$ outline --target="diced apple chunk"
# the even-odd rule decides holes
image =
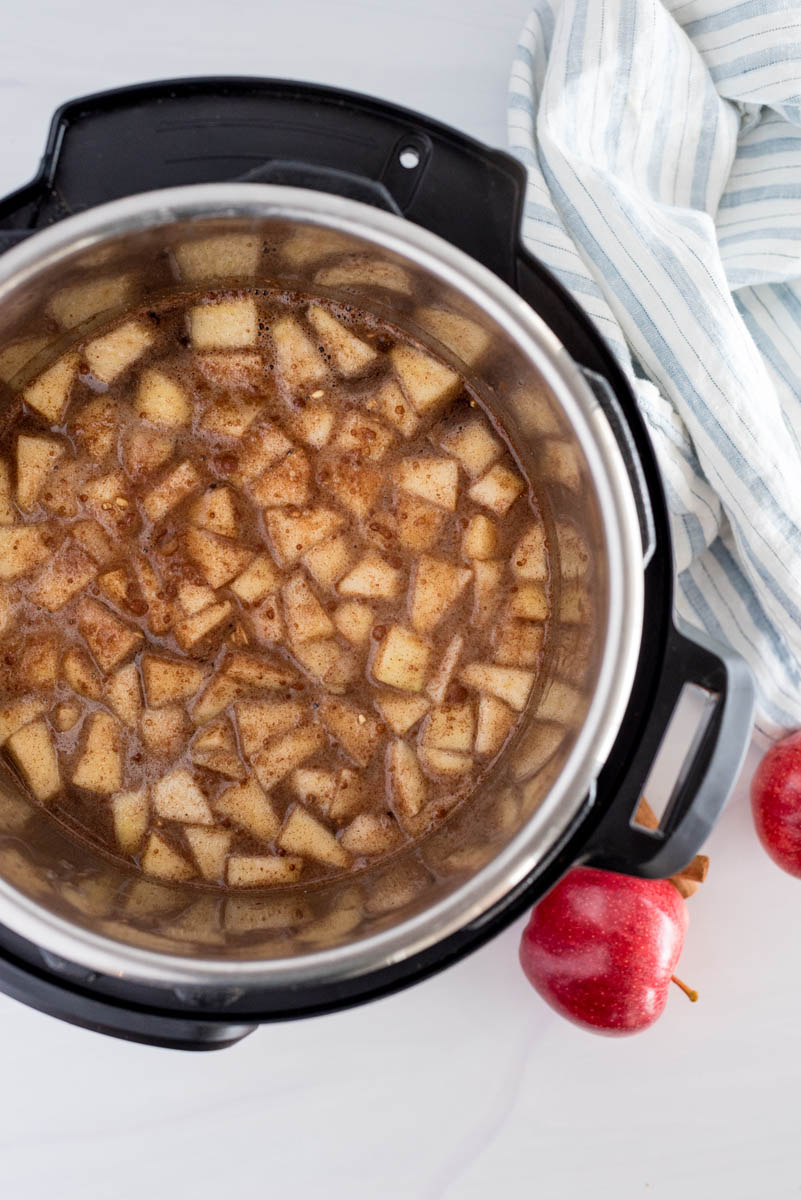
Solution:
[[[252,612],[250,618],[250,625],[257,641],[275,646],[282,645],[286,640],[286,632],[280,608],[279,598],[275,593],[267,597],[257,610]]]
[[[184,881],[193,877],[194,870],[190,863],[171,846],[161,834],[155,832],[150,834],[140,863],[144,874],[165,880],[176,881]]]
[[[209,825],[215,822],[205,795],[189,771],[184,768],[179,768],[160,778],[153,788],[154,808],[157,814],[167,820],[203,825]]]
[[[335,511],[323,508],[318,508],[296,513],[289,513],[278,510],[269,510],[264,519],[277,563],[283,567],[293,565],[310,549],[330,537],[339,530],[344,522],[342,517]]]
[[[173,623],[172,607],[167,600],[160,580],[150,561],[143,555],[138,555],[134,560],[138,580],[145,600],[148,606],[147,615],[148,626],[152,634],[159,636],[169,631]]]
[[[122,454],[125,468],[129,475],[136,479],[149,475],[167,462],[173,453],[175,443],[173,437],[163,431],[142,426],[130,429],[123,436]]]
[[[66,542],[56,553],[51,562],[44,568],[33,582],[28,593],[29,599],[34,603],[53,612],[58,611],[78,592],[87,586],[97,573],[97,565],[74,543]]]
[[[464,637],[460,634],[455,634],[448,644],[440,660],[438,667],[426,686],[426,692],[434,704],[442,704],[464,648]]]
[[[403,493],[398,499],[396,521],[397,535],[401,546],[418,554],[433,548],[439,540],[445,516],[442,509],[435,507],[413,495]]]
[[[427,331],[432,334],[467,366],[473,366],[483,355],[491,343],[490,333],[477,323],[461,315],[441,309],[426,307],[417,310],[414,315],[417,322]]]
[[[29,689],[51,688],[55,685],[58,673],[59,657],[59,640],[54,633],[28,636],[18,668],[19,678]]]
[[[465,471],[471,478],[476,478],[484,474],[488,469],[503,453],[503,445],[491,432],[486,421],[479,417],[459,422],[449,427],[441,437],[440,443],[447,452],[457,458]]]
[[[375,406],[377,411],[397,429],[403,437],[410,438],[414,436],[420,426],[420,419],[409,402],[404,395],[398,383],[394,380],[389,380],[380,387],[375,397]]]
[[[352,600],[339,604],[333,614],[334,625],[339,633],[354,646],[364,646],[369,642],[371,630],[374,620],[374,612],[370,606],[360,601]]]
[[[327,590],[333,589],[336,582],[345,574],[353,559],[353,554],[349,540],[343,533],[311,548],[302,558],[302,562],[319,586]]]
[[[139,848],[147,828],[149,812],[149,803],[146,789],[119,792],[111,798],[111,804],[113,823],[116,840],[120,850],[127,854],[133,854]]]
[[[99,576],[97,580],[99,586],[107,598],[118,607],[126,607],[129,601],[131,581],[125,569],[119,568]]]
[[[234,780],[246,779],[247,771],[239,756],[233,729],[229,721],[222,719],[211,724],[207,724],[196,736],[190,749],[190,758],[194,764]]]
[[[302,507],[308,501],[311,470],[307,455],[301,449],[291,449],[279,463],[269,469],[251,484],[249,490],[254,501],[265,508],[285,506]]]
[[[454,397],[462,387],[461,377],[455,371],[423,351],[408,345],[396,345],[391,352],[392,364],[406,395],[418,414],[423,415]]]
[[[458,464],[454,458],[418,457],[403,459],[397,466],[397,482],[401,490],[408,492],[449,511],[454,511],[456,507],[458,488]]]
[[[402,737],[417,724],[427,712],[430,706],[429,702],[425,697],[412,695],[399,695],[389,692],[381,692],[377,698],[377,704],[382,716],[391,729],[398,737]]]
[[[324,699],[320,701],[319,713],[320,719],[328,731],[357,765],[363,768],[368,765],[377,747],[379,739],[379,723],[373,715],[364,712],[352,705],[334,699]]]
[[[57,756],[47,724],[43,719],[38,719],[17,729],[6,741],[6,747],[32,793],[38,801],[43,802],[53,798],[61,789],[61,780]]]
[[[308,768],[298,768],[292,774],[291,783],[293,790],[301,802],[306,805],[310,804],[327,813],[336,793],[337,783],[337,778],[335,774],[324,769]]]
[[[329,266],[321,268],[314,277],[314,282],[329,287],[335,288],[344,286],[349,288],[378,287],[405,295],[412,294],[412,284],[407,272],[397,263],[377,259],[372,256],[351,254]]]
[[[521,712],[525,706],[534,681],[534,674],[530,671],[488,663],[474,662],[463,668],[459,674],[459,679],[468,687],[487,694],[492,695],[506,703],[517,712]]]
[[[189,314],[190,332],[194,350],[234,348],[255,345],[258,338],[258,313],[254,299],[248,297],[235,298],[192,307]]]
[[[232,480],[240,485],[248,482],[279,461],[293,448],[293,444],[277,426],[268,421],[262,421],[258,427],[252,428],[244,438],[239,449],[235,468],[231,475]]]
[[[73,773],[72,782],[77,787],[103,794],[113,794],[121,789],[123,781],[122,740],[119,722],[107,712],[97,712],[90,717],[84,748]]]
[[[398,625],[393,625],[379,645],[372,664],[372,675],[376,681],[405,691],[418,692],[423,689],[430,653],[429,647],[412,632]]]
[[[510,615],[514,618],[530,621],[545,621],[549,613],[549,605],[544,585],[535,583],[520,583],[513,592],[510,599],[509,608]]]
[[[0,744],[4,744],[11,735],[43,714],[45,707],[44,703],[37,698],[25,697],[25,698],[0,705]]]
[[[70,529],[73,539],[77,545],[99,565],[105,564],[115,556],[116,550],[109,536],[96,520],[90,518],[73,523]]]
[[[472,577],[472,573],[469,569],[457,567],[450,562],[423,555],[418,561],[412,582],[409,607],[412,626],[417,633],[430,633],[456,603]]]
[[[91,699],[98,699],[102,696],[103,685],[101,676],[94,666],[86,652],[72,647],[65,653],[62,663],[62,672],[65,680],[72,690]]]
[[[304,405],[302,409],[296,412],[291,423],[291,428],[294,434],[303,442],[316,450],[320,450],[326,445],[331,435],[335,419],[334,410],[322,402],[311,402]]]
[[[177,382],[161,371],[151,368],[142,371],[134,404],[134,410],[139,417],[154,424],[174,428],[188,425],[191,419],[191,404],[186,392]]]
[[[164,658],[149,653],[142,656],[142,670],[148,705],[152,708],[159,708],[170,702],[179,702],[190,698],[200,687],[205,677],[205,670],[194,663]]]
[[[266,887],[292,883],[299,880],[303,866],[303,860],[300,856],[288,855],[281,856],[273,855],[260,856],[250,855],[230,855],[228,859],[227,882],[230,887]]]
[[[37,412],[53,425],[60,423],[66,409],[73,383],[77,373],[79,358],[76,352],[69,352],[61,357],[24,390],[22,397],[25,404]]]
[[[31,525],[20,527],[0,527],[0,580],[12,580],[29,573],[49,558],[51,551],[43,534],[43,526]]]
[[[218,437],[241,439],[251,427],[258,417],[262,409],[262,403],[258,400],[250,400],[245,398],[226,395],[218,399],[206,409],[199,423],[201,429]]]
[[[502,665],[508,665],[522,667],[532,667],[538,665],[544,644],[545,625],[527,621],[507,621],[496,628],[493,635],[494,655],[495,660]]]
[[[84,349],[84,356],[93,375],[102,382],[111,383],[134,363],[152,343],[154,335],[151,330],[139,322],[128,321],[110,332],[89,342]]]
[[[231,589],[242,603],[248,605],[258,604],[274,591],[280,585],[282,575],[268,554],[259,554],[230,584]]]
[[[41,490],[48,476],[64,452],[65,446],[52,438],[22,434],[18,436],[16,446],[17,503],[23,511],[30,512],[35,507]]]
[[[360,459],[367,459],[377,462],[382,460],[395,440],[394,435],[384,426],[359,412],[350,412],[344,419],[334,443],[337,448],[344,453],[352,453],[358,455]]]
[[[278,844],[284,851],[304,856],[326,864],[338,867],[346,867],[350,865],[351,859],[347,851],[343,849],[332,832],[315,817],[299,805],[294,805],[278,838]]]
[[[254,552],[227,538],[222,538],[204,529],[190,528],[186,530],[185,543],[188,555],[196,563],[210,587],[214,589],[222,587],[245,569],[254,557]]]
[[[343,832],[339,844],[354,857],[372,857],[389,852],[397,846],[401,836],[397,823],[389,817],[365,812],[356,816]]]
[[[235,702],[236,720],[243,752],[249,758],[260,752],[271,738],[287,732],[299,725],[304,715],[304,706],[297,700],[248,699]]]
[[[180,647],[185,651],[189,651],[206,637],[218,629],[229,617],[232,611],[232,604],[228,601],[224,601],[205,608],[198,612],[190,615],[177,622],[174,629],[176,639]]]
[[[142,710],[142,702],[138,671],[134,662],[121,668],[110,677],[106,684],[106,697],[109,704],[119,718],[132,729],[137,727]]]
[[[480,697],[478,707],[478,717],[474,749],[477,755],[494,755],[499,752],[510,733],[516,721],[516,714],[505,704],[494,696],[485,694]]]
[[[326,366],[315,345],[294,318],[287,316],[272,324],[271,332],[275,353],[277,371],[289,389],[296,393],[300,393],[325,379],[327,372]]]
[[[241,653],[235,653],[227,660],[226,671],[233,678],[246,684],[252,688],[262,690],[274,690],[286,687],[297,680],[297,674],[283,662],[268,660],[261,656]]]
[[[140,736],[149,752],[157,756],[174,758],[184,749],[188,736],[188,724],[185,711],[182,706],[174,705],[155,710],[144,710],[140,719]]]
[[[467,754],[428,747],[422,747],[420,755],[420,762],[424,769],[430,774],[446,776],[457,776],[466,774],[473,769],[473,758]]]
[[[393,803],[401,819],[417,816],[426,802],[428,789],[426,781],[422,773],[414,750],[403,740],[398,739],[391,744],[387,752],[387,770]]]
[[[335,366],[339,373],[349,378],[362,372],[372,365],[378,357],[376,350],[366,342],[358,338],[344,325],[323,308],[317,305],[311,305],[307,312],[309,322],[322,344],[324,352],[332,358]]]
[[[385,473],[375,467],[371,466],[360,460],[356,461],[341,459],[333,467],[325,478],[326,487],[330,489],[343,507],[360,520],[364,520],[375,510],[379,495],[385,483]]]
[[[473,622],[479,625],[487,624],[494,614],[501,597],[501,582],[503,574],[504,564],[496,560],[473,560],[474,594]]]
[[[269,843],[278,834],[281,822],[269,798],[264,792],[255,778],[251,777],[244,782],[228,788],[213,802],[215,813],[250,833],[259,840]]]
[[[200,487],[201,483],[200,477],[191,462],[185,460],[179,464],[147,492],[143,501],[143,507],[148,518],[153,522],[161,520],[168,512]]]
[[[342,253],[349,249],[352,243],[348,236],[333,230],[315,226],[298,225],[281,247],[280,253],[283,259],[294,266],[301,266],[312,263],[337,253]]]
[[[434,709],[426,719],[422,732],[422,743],[429,748],[465,752],[472,751],[475,728],[475,720],[472,704],[467,702],[441,705]]]
[[[228,278],[245,279],[255,274],[260,254],[260,241],[256,235],[250,234],[228,233],[180,243],[173,250],[183,279],[191,282]]]
[[[544,525],[540,524],[534,524],[529,527],[517,544],[512,554],[510,561],[513,573],[523,580],[534,582],[542,582],[548,579],[548,566],[545,533]]]
[[[116,446],[120,427],[120,416],[117,403],[107,395],[95,397],[84,405],[72,423],[72,428],[83,451],[91,458],[97,461],[103,460],[113,452]]]
[[[480,514],[472,517],[462,539],[462,553],[465,558],[472,559],[486,560],[490,559],[497,553],[498,543],[498,533],[496,524],[489,518]]]
[[[524,490],[525,486],[518,474],[502,464],[496,463],[488,472],[471,486],[468,492],[469,498],[476,503],[489,508],[499,516],[505,515]]]
[[[235,538],[239,530],[239,524],[232,490],[225,486],[216,486],[206,491],[192,506],[191,519],[194,524],[213,533],[230,538]]]
[[[93,272],[90,276],[77,283],[58,290],[49,300],[47,310],[62,328],[72,329],[101,313],[117,308],[128,299],[133,281],[131,275],[97,275]]]
[[[337,694],[342,694],[358,672],[358,664],[355,660],[352,651],[344,649],[335,639],[322,639],[293,645],[293,654],[307,672],[319,681],[327,691]]]
[[[248,690],[248,685],[231,677],[224,672],[214,677],[194,705],[192,711],[192,718],[195,724],[201,724],[215,717]]]
[[[229,831],[199,827],[195,828],[190,826],[184,832],[194,859],[202,876],[209,881],[220,881],[224,875],[226,861],[232,837]]]
[[[54,728],[60,732],[67,732],[73,729],[80,719],[82,712],[82,708],[78,703],[72,702],[61,702],[53,711],[51,720]]]
[[[368,551],[347,575],[339,582],[337,590],[342,596],[359,596],[372,599],[390,599],[399,595],[403,584],[403,572],[390,564],[387,560],[375,551]]]
[[[83,598],[78,613],[78,626],[97,664],[104,673],[108,673],[138,649],[143,639],[140,632],[127,626],[107,607],[90,598]]]
[[[335,631],[333,624],[302,573],[296,573],[284,584],[281,592],[285,620],[289,638],[294,645],[331,636]]]
[[[295,768],[327,744],[327,739],[320,725],[307,725],[279,737],[262,750],[254,759],[253,764],[258,779],[262,787],[268,791]]]
[[[542,479],[554,483],[558,483],[575,492],[580,490],[582,473],[576,450],[573,444],[557,438],[542,439],[539,460],[539,471]]]

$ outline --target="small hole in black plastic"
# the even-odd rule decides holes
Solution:
[[[399,161],[402,167],[412,170],[419,166],[420,160],[420,154],[418,150],[412,146],[407,146],[402,148],[399,154]]]

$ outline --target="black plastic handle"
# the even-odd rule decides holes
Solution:
[[[755,686],[751,672],[738,654],[700,632],[682,625],[681,631],[674,627],[670,634],[663,675],[644,735],[612,803],[589,839],[582,860],[588,865],[648,878],[665,878],[682,870],[694,857],[710,833],[737,779],[750,740],[755,702]],[[673,793],[658,830],[650,831],[632,821],[645,783],[685,684],[695,684],[714,696],[715,707],[699,739],[695,741],[679,771]]]
[[[0,974],[0,992],[45,1014],[88,1030],[121,1039],[155,1047],[188,1051],[203,1051],[223,1049],[233,1045],[256,1030],[257,1025],[202,1021],[166,1012],[132,1006],[124,1007],[60,978],[54,981],[43,973],[4,954]]]

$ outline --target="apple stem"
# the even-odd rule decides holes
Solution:
[[[693,1003],[698,1000],[698,992],[687,985],[680,979],[676,976],[672,974],[671,978],[672,982],[678,986]]]

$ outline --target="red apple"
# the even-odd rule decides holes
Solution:
[[[650,1026],[663,1011],[672,977],[681,952],[688,921],[685,902],[670,881],[637,879],[591,868],[574,868],[534,909],[521,941],[520,958],[523,970],[537,991],[557,1012],[585,1028],[612,1035],[632,1034]]]
[[[762,759],[753,777],[751,788],[751,805],[758,836],[768,853],[780,867],[792,875],[801,876],[801,731],[790,735],[773,746]]]

